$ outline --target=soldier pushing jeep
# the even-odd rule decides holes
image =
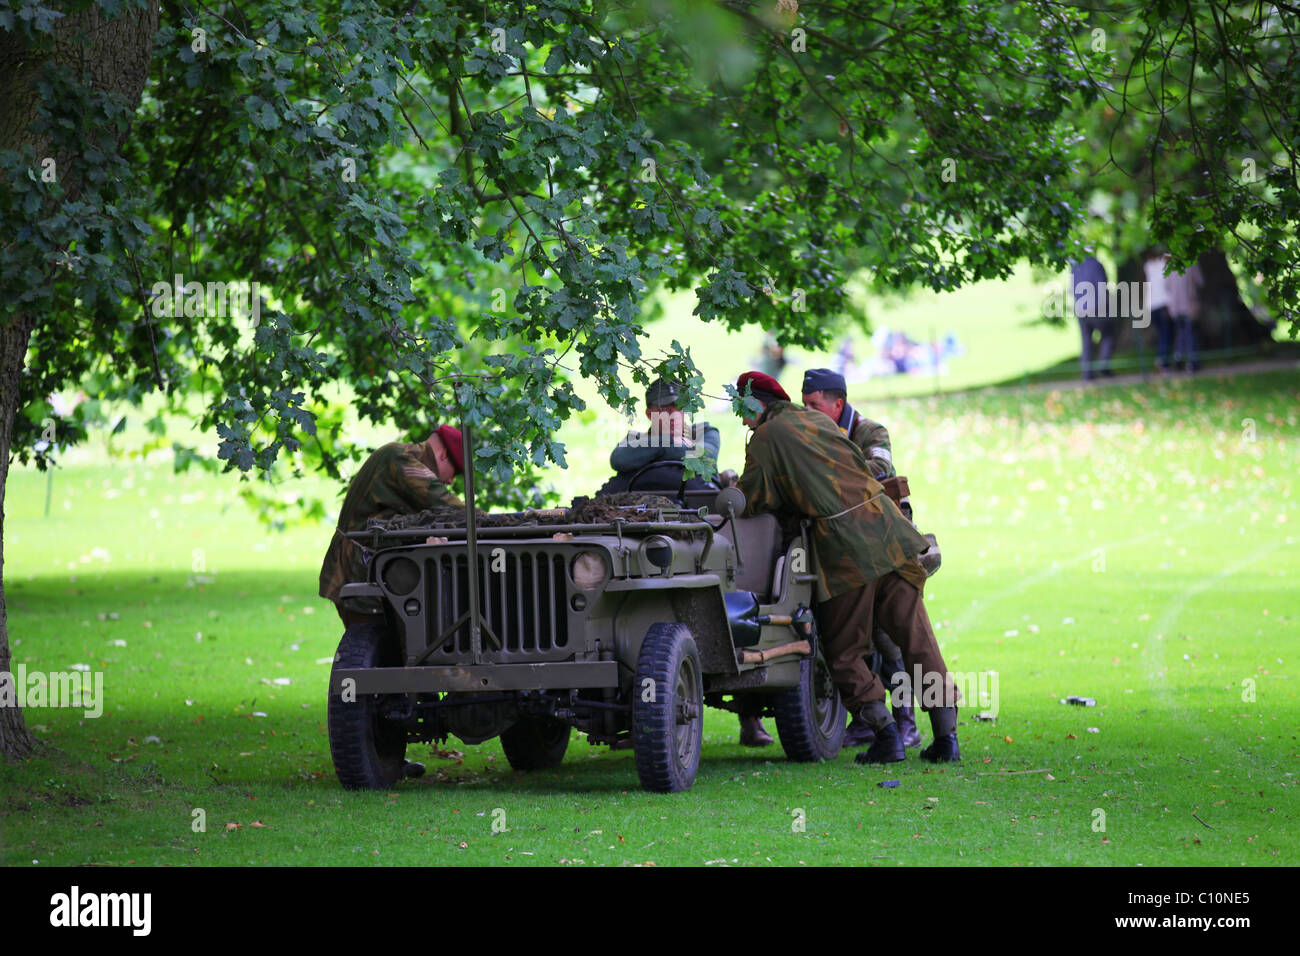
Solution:
[[[746,414],[743,422],[753,431],[739,485],[747,500],[746,514],[775,514],[789,538],[807,521],[817,570],[815,615],[833,678],[848,709],[876,731],[873,745],[855,758],[861,763],[885,763],[905,760],[905,748],[885,702],[885,688],[863,659],[877,621],[899,642],[905,663],[915,671],[918,665],[926,685],[936,682],[945,690],[940,706],[921,702],[930,715],[935,741],[920,756],[930,762],[959,760],[954,690],[921,598],[926,573],[915,557],[929,546],[868,471],[863,451],[843,436],[827,415],[793,404],[778,382],[761,372],[746,372],[737,379],[736,388],[760,402],[762,414]]]
[[[862,450],[874,478],[881,480],[895,475],[890,438],[885,426],[863,416],[847,402],[847,385],[843,375],[831,369],[811,369],[804,374],[802,396],[805,407],[825,414],[835,422],[840,431]]]
[[[889,434],[884,425],[864,417],[847,402],[847,385],[843,375],[830,369],[811,369],[805,373],[802,389],[803,402],[806,408],[824,413],[834,421],[842,433],[862,450],[872,477],[881,482],[896,476]],[[916,724],[911,693],[904,703],[896,697],[908,680],[899,648],[878,624],[874,630],[872,643],[879,654],[876,674],[890,687],[895,720],[905,747],[920,747],[922,740]],[[874,730],[855,714],[845,736],[845,747],[859,747],[871,744],[875,736]],[[914,520],[909,498],[905,496],[897,502],[907,520]]]

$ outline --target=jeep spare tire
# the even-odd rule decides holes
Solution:
[[[570,740],[570,726],[555,718],[524,716],[499,736],[507,759],[513,769],[517,771],[529,771],[547,769],[557,766],[562,762]]]
[[[702,745],[703,715],[703,689],[702,670],[697,646],[688,628],[680,623],[657,623],[650,627],[641,646],[632,694],[633,712],[633,746],[637,771],[643,788],[657,792],[681,792],[691,789],[697,773]]]

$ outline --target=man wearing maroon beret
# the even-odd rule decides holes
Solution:
[[[847,402],[847,384],[843,375],[828,368],[809,369],[805,374],[802,389],[802,401],[806,408],[827,414],[846,437],[862,449],[872,476],[882,482],[895,475],[889,434],[884,425],[864,417]],[[873,632],[873,643],[880,656],[882,670],[876,674],[893,686],[901,698],[906,694],[899,687],[907,679],[899,648],[878,625]],[[905,746],[920,747],[922,740],[915,721],[911,698],[907,696],[905,704],[895,700],[893,713]],[[874,730],[856,717],[845,734],[844,745],[849,748],[869,745],[874,739]],[[909,498],[903,497],[897,503],[907,520],[914,520]]]
[[[781,385],[764,373],[746,372],[737,381],[736,390],[759,401],[761,413],[746,412],[742,420],[754,432],[747,446],[745,468],[737,484],[746,496],[746,514],[771,513],[780,521],[788,541],[807,519],[816,572],[815,614],[829,668],[848,710],[875,730],[875,742],[855,759],[863,763],[901,762],[907,756],[897,727],[885,703],[886,688],[865,662],[875,620],[898,642],[907,665],[931,693],[921,695],[922,706],[929,712],[935,740],[921,755],[927,762],[960,760],[956,731],[955,693],[920,594],[927,574],[915,557],[929,546],[869,472],[862,450],[845,437],[827,415],[792,403]]]
[[[458,429],[445,425],[434,429],[423,443],[390,442],[372,453],[352,480],[341,509],[337,527],[321,568],[319,594],[333,601],[345,627],[372,621],[382,610],[376,599],[350,599],[347,609],[342,605],[339,594],[344,583],[365,580],[364,552],[357,544],[343,535],[347,532],[364,530],[369,519],[409,514],[436,507],[463,507],[463,503],[451,493],[449,486],[456,475],[463,473],[464,457],[462,434]]]

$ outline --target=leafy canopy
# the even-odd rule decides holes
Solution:
[[[145,94],[137,108],[91,90],[78,70],[53,58],[58,9],[32,0],[0,0],[0,31],[46,62],[36,123],[57,166],[83,178],[75,201],[58,202],[65,179],[46,180],[34,148],[0,149],[0,234],[19,238],[0,249],[0,296],[14,307],[41,313],[29,355],[15,445],[20,457],[49,455],[37,442],[52,393],[80,386],[94,399],[139,399],[155,391],[219,436],[217,448],[176,444],[177,461],[266,474],[283,458],[340,476],[340,465],[360,453],[343,440],[343,400],[362,418],[424,437],[429,421],[466,419],[479,433],[478,464],[500,501],[536,469],[565,461],[554,432],[581,405],[573,376],[590,377],[607,403],[629,409],[652,377],[666,373],[687,382],[691,409],[705,386],[681,344],[655,357],[641,351],[647,298],[656,288],[695,288],[701,320],[762,325],[786,344],[821,346],[828,321],[851,313],[844,277],[865,265],[878,282],[943,289],[1008,273],[1020,259],[1060,266],[1080,212],[1066,190],[1073,142],[1062,111],[1095,93],[1072,42],[1081,18],[1055,3],[977,4],[908,0],[883,8],[855,3],[481,2],[330,0],[197,4],[164,1]],[[258,283],[259,315],[215,315],[206,283]],[[63,444],[83,437],[95,403],[59,425]],[[128,15],[143,0],[98,0],[103,16]],[[131,123],[120,153],[113,137]]]

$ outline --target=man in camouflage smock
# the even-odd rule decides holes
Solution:
[[[346,610],[340,602],[340,590],[345,583],[366,580],[365,550],[355,542],[345,537],[343,533],[363,530],[370,518],[410,514],[440,506],[463,507],[462,502],[451,493],[448,486],[456,475],[463,472],[463,445],[460,431],[449,426],[440,426],[422,443],[388,443],[372,453],[352,480],[342,506],[337,527],[321,568],[319,594],[333,602],[346,626],[371,620],[381,609],[376,599],[351,600]]]
[[[862,450],[870,473],[880,482],[896,476],[889,435],[884,425],[864,417],[847,402],[847,384],[843,375],[829,368],[809,369],[805,374],[802,386],[802,399],[806,408],[823,413],[836,423],[840,431]],[[890,687],[894,718],[905,746],[918,748],[922,742],[915,720],[911,694],[906,692],[907,676],[899,647],[878,624],[873,631],[872,643],[879,654],[875,672]],[[856,716],[845,734],[845,747],[867,746],[874,740],[875,731]],[[904,496],[897,504],[908,521],[914,521],[909,498]]]
[[[751,393],[763,407],[762,415],[744,418],[753,431],[738,487],[746,494],[746,514],[770,513],[778,518],[788,538],[797,533],[801,520],[810,520],[810,538],[817,577],[814,609],[831,673],[848,709],[876,729],[876,739],[869,750],[857,756],[860,763],[896,762],[905,759],[905,750],[885,701],[885,687],[864,660],[876,619],[898,641],[907,664],[925,684],[942,688],[941,706],[923,706],[930,714],[936,742],[921,754],[927,760],[957,760],[956,713],[950,679],[922,601],[922,589],[927,575],[915,557],[929,545],[868,472],[862,450],[844,437],[826,415],[793,404],[779,384],[762,373],[747,372],[738,379],[737,390]]]

